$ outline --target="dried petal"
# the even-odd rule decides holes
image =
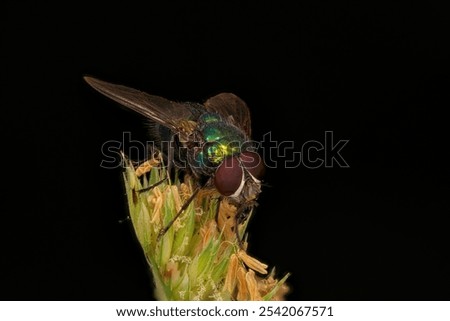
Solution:
[[[230,293],[231,294],[232,294],[236,285],[236,278],[237,272],[239,265],[239,261],[237,256],[233,253],[230,258],[228,269],[224,284],[224,289]]]
[[[241,250],[238,251],[238,256],[244,263],[247,267],[256,271],[261,274],[267,274],[267,267],[269,266],[252,257],[248,255],[245,251]]]
[[[260,301],[263,299],[262,298],[259,292],[258,287],[257,281],[255,277],[255,273],[254,271],[250,269],[247,273],[246,276],[247,287],[249,291],[250,296],[250,300],[255,301]]]
[[[154,201],[154,205],[153,212],[151,218],[151,223],[153,224],[155,223],[159,225],[162,221],[162,218],[161,211],[164,201],[163,196],[158,186],[153,189]]]
[[[182,205],[182,204],[179,192],[177,186],[171,186],[171,192],[173,193],[173,197],[175,204],[175,208],[177,212],[181,209]]]
[[[245,279],[246,274],[246,270],[241,265],[238,269],[237,274],[238,287],[237,296],[237,300],[240,301],[244,301],[248,300],[249,294],[248,292],[246,278]]]
[[[231,204],[225,199],[220,202],[219,209],[218,217],[217,218],[219,229],[224,231],[223,232],[226,240],[233,242],[236,238],[235,226],[236,224],[236,216],[237,210],[235,206]]]
[[[215,221],[216,220],[209,220],[209,221],[205,223],[203,227],[200,230],[200,234],[202,238],[202,247],[204,247],[209,243],[212,238],[218,234],[217,231],[217,225]]]
[[[160,161],[154,158],[152,158],[144,162],[137,167],[135,171],[136,172],[136,176],[139,177],[146,173],[150,172],[152,168],[159,165],[160,163]]]

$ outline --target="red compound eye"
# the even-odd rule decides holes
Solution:
[[[242,153],[241,152],[240,159],[242,163],[242,164],[251,175],[258,179],[262,178],[265,172],[265,167],[263,162],[261,158],[258,153],[252,152],[247,151]]]
[[[215,186],[220,193],[225,196],[229,196],[234,194],[238,189],[242,181],[243,177],[243,171],[240,165],[239,161],[237,157],[227,157],[217,169],[215,174],[214,181]]]

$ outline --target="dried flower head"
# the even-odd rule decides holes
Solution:
[[[274,270],[268,275],[267,265],[249,255],[246,251],[246,241],[241,244],[236,240],[235,228],[239,228],[240,235],[245,235],[246,223],[236,227],[236,208],[225,199],[219,201],[217,193],[206,190],[197,194],[194,200],[176,220],[163,236],[159,237],[160,231],[169,224],[193,192],[194,182],[187,174],[181,180],[177,177],[182,174],[177,172],[176,179],[171,182],[159,158],[154,158],[135,168],[124,158],[126,169],[124,173],[125,184],[129,207],[130,217],[136,234],[151,269],[155,285],[155,297],[160,300],[282,300],[288,291],[286,283],[287,275],[280,280],[275,279]],[[143,192],[139,191],[155,184],[157,185]]]

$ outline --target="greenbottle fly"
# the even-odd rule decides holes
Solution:
[[[235,231],[240,242],[237,225],[244,222],[255,205],[261,190],[261,179],[265,168],[262,160],[251,141],[251,120],[249,110],[245,102],[232,93],[222,93],[207,99],[205,103],[176,102],[121,85],[114,84],[90,77],[84,77],[87,83],[100,93],[147,118],[150,122],[150,135],[155,141],[168,143],[168,148],[163,151],[168,163],[168,167],[174,166],[184,169],[196,178],[198,185],[191,196],[185,203],[177,214],[172,222],[185,210],[201,188],[206,187],[213,187],[232,204],[237,207]],[[161,229],[160,236],[164,235],[172,224]]]

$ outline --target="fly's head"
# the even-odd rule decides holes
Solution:
[[[226,157],[222,163],[217,167],[214,178],[214,184],[217,190],[224,196],[228,197],[238,203],[251,203],[255,202],[261,190],[261,182],[265,169],[262,159],[256,152],[250,151],[245,151],[237,155]]]

